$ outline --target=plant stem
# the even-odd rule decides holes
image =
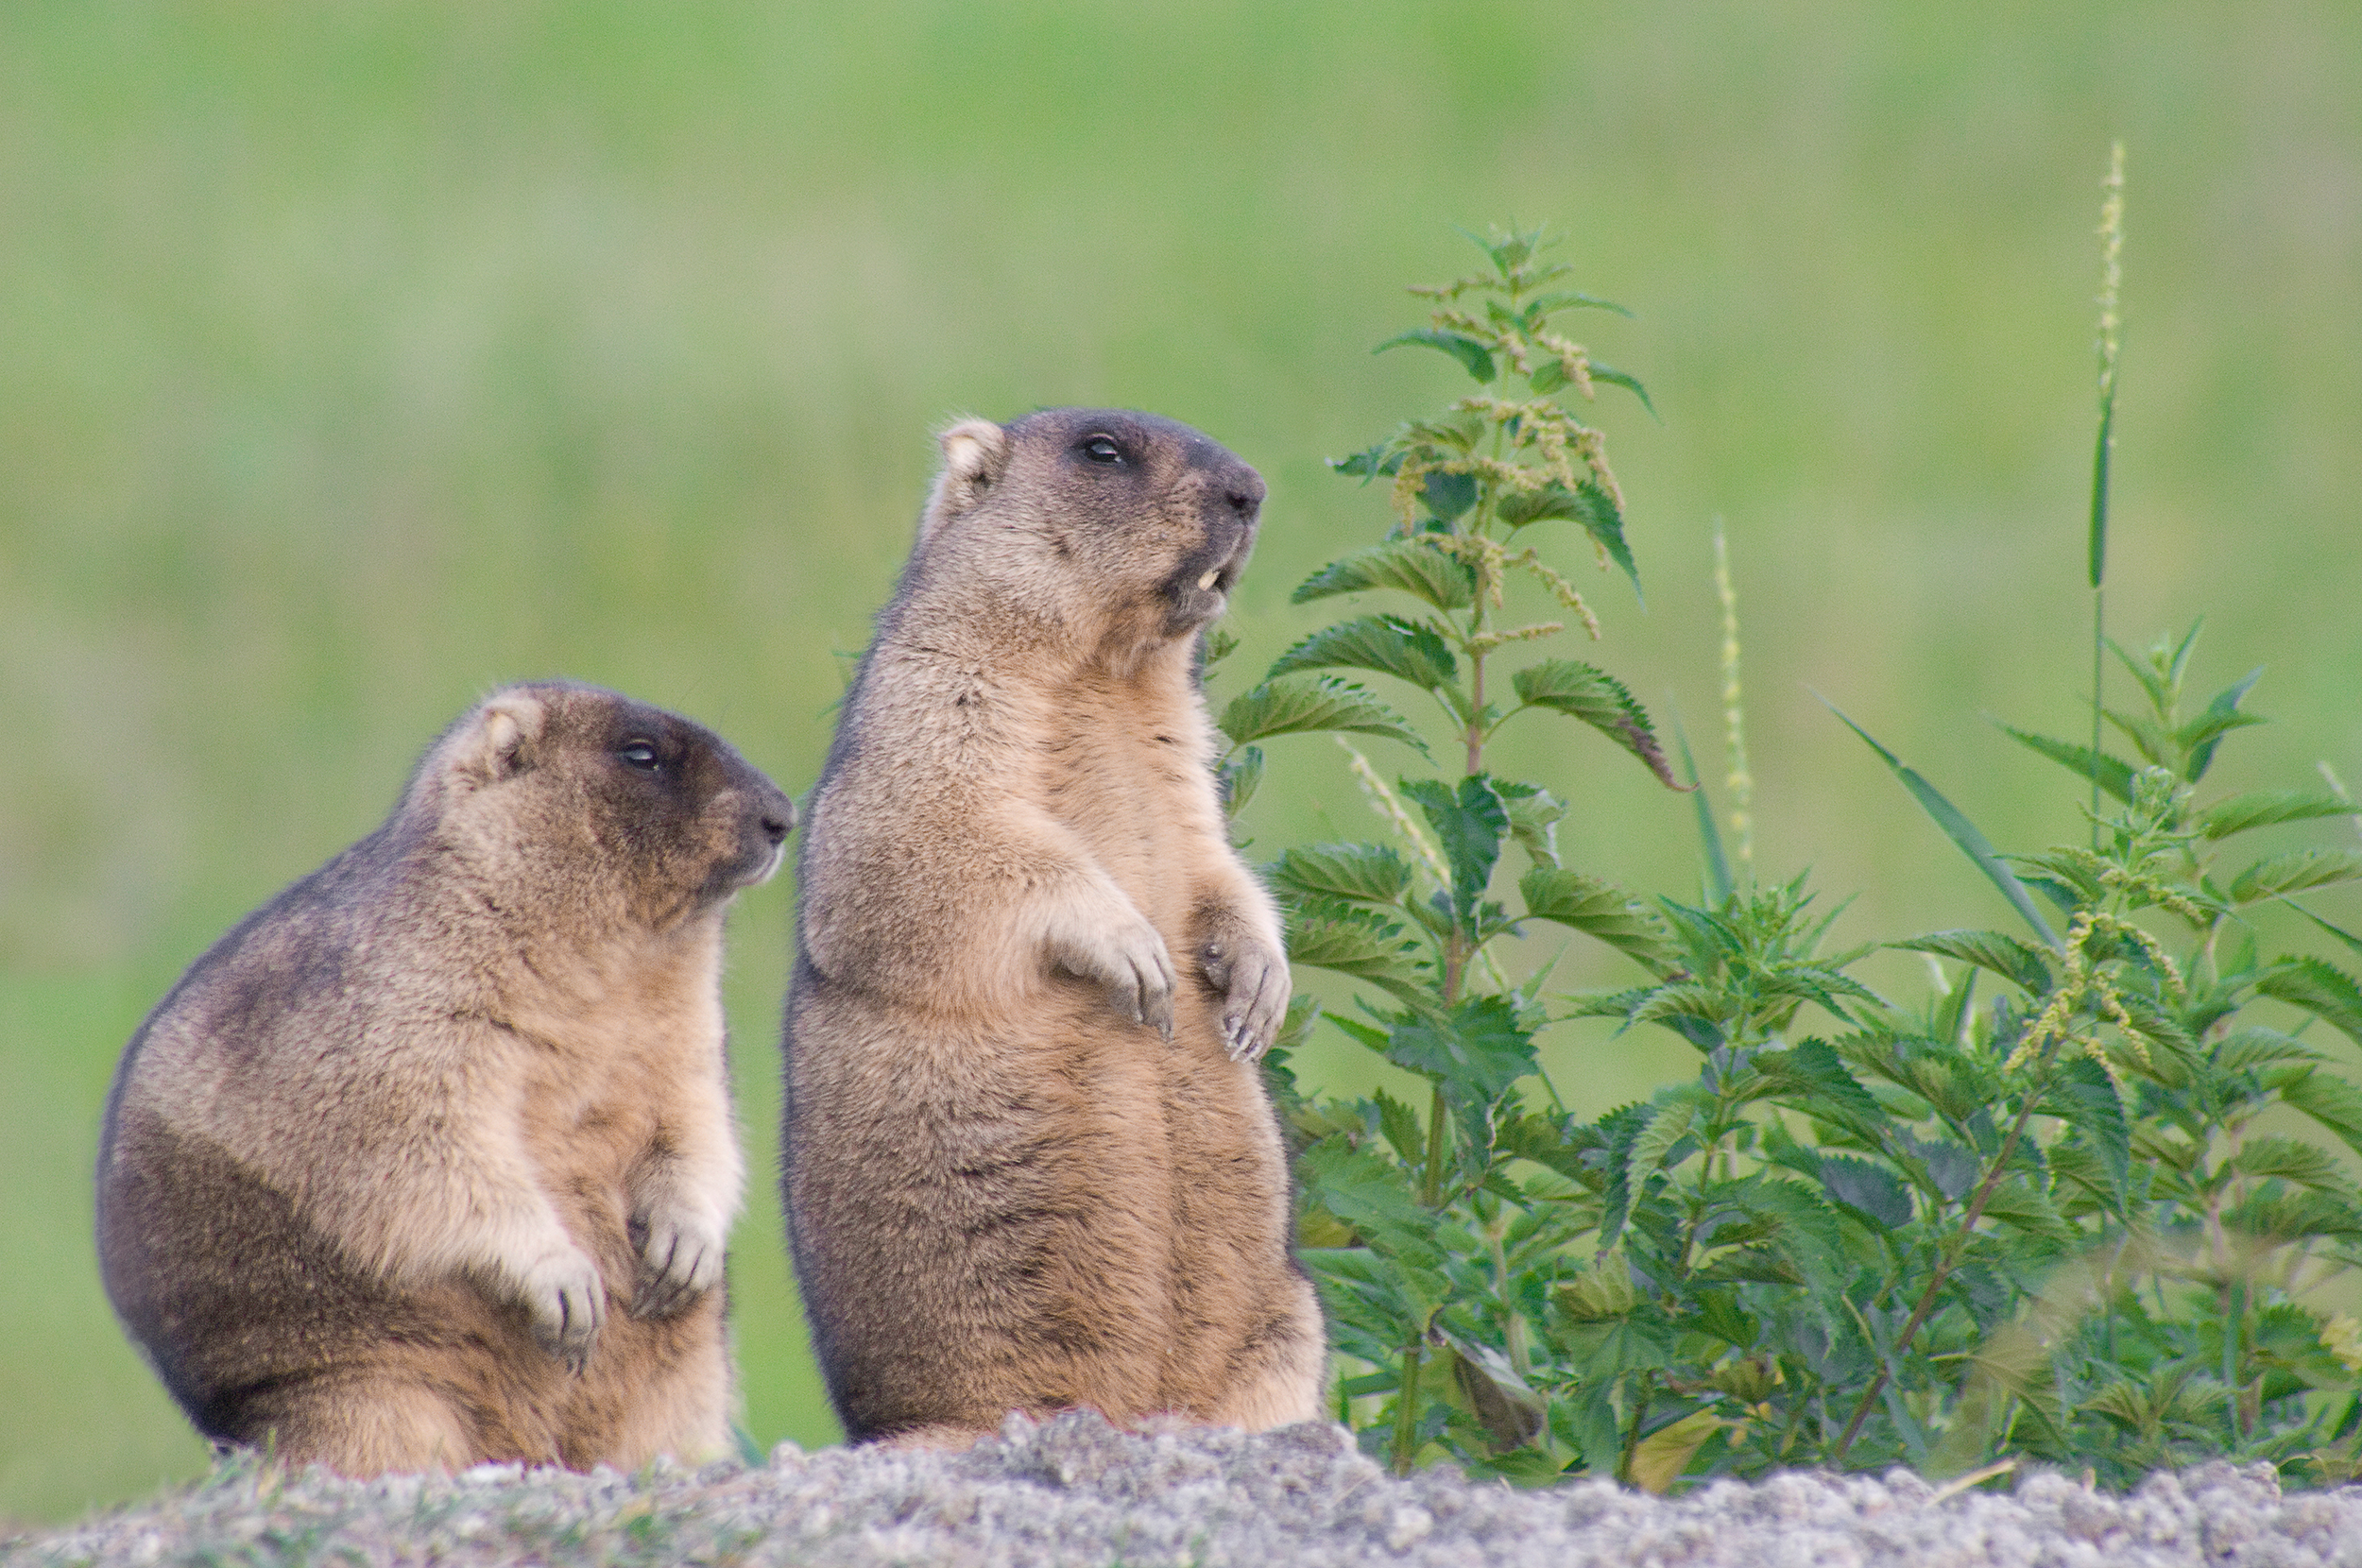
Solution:
[[[1931,1313],[1942,1288],[1965,1247],[2039,1102],[2039,1093],[2029,1087],[2020,1113],[2010,1130],[1993,1166],[1974,1196],[1954,1242],[1939,1259],[1933,1274],[1891,1352],[1855,1409],[1828,1461],[1833,1467],[1840,1465],[1868,1415],[1889,1382],[1891,1365],[1900,1359]]]
[[[1642,1372],[1629,1429],[1617,1470],[1617,1480],[1625,1485],[1631,1485],[1633,1468],[1641,1436],[1641,1428],[1651,1403],[1653,1387],[1654,1372]]]
[[[1421,1339],[1414,1338],[1404,1345],[1401,1386],[1398,1395],[1391,1457],[1393,1469],[1398,1476],[1411,1474],[1416,1431],[1417,1395],[1423,1348]]]

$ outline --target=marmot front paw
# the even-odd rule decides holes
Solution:
[[[580,1250],[569,1245],[548,1252],[522,1272],[522,1301],[531,1316],[535,1338],[544,1351],[562,1361],[571,1372],[582,1372],[606,1312],[606,1287],[594,1262]]]
[[[1285,955],[1250,937],[1210,939],[1200,946],[1200,965],[1207,980],[1224,995],[1222,1010],[1223,1037],[1232,1061],[1256,1062],[1271,1048],[1284,1020],[1292,991],[1292,981]]]
[[[721,1229],[707,1219],[681,1208],[665,1206],[633,1218],[627,1230],[640,1260],[629,1312],[639,1319],[665,1317],[685,1309],[722,1279],[726,1245]]]
[[[1093,928],[1080,924],[1053,944],[1053,957],[1063,967],[1079,976],[1106,985],[1116,1011],[1137,1022],[1155,1026],[1166,1040],[1172,1038],[1175,973],[1163,938],[1147,920],[1128,909],[1124,917],[1104,927]]]

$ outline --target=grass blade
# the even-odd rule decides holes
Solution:
[[[2026,887],[1999,859],[1989,840],[1926,780],[1818,692],[1816,698],[1877,753],[1947,837],[1985,874],[2047,946],[2062,952],[2064,944],[2041,915]]]

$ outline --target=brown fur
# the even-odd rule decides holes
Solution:
[[[1002,428],[977,420],[954,426],[911,562],[848,700],[802,844],[798,962],[787,1029],[785,1195],[798,1277],[831,1397],[852,1438],[951,1444],[996,1427],[1007,1411],[1089,1406],[1122,1423],[1165,1413],[1257,1429],[1317,1416],[1325,1342],[1314,1294],[1290,1255],[1291,1195],[1281,1140],[1257,1065],[1287,1006],[1288,974],[1274,904],[1228,844],[1212,775],[1213,735],[1193,673],[1197,632],[1220,610],[1250,548],[1263,486],[1251,469],[1202,435],[1166,420],[1111,411],[1053,410]]]
[[[386,824],[242,924],[197,962],[131,1040],[110,1097],[97,1181],[102,1275],[119,1314],[193,1422],[217,1442],[273,1443],[281,1457],[357,1476],[497,1460],[633,1466],[659,1453],[704,1457],[726,1446],[732,1394],[722,1284],[723,1244],[744,1184],[727,1091],[719,981],[724,910],[733,892],[775,870],[794,810],[778,789],[715,737],[686,721],[593,688],[547,683],[499,691],[436,742]]]

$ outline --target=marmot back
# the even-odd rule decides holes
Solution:
[[[996,1428],[1006,1412],[1091,1406],[1120,1423],[1165,1413],[1256,1429],[1316,1416],[1326,1359],[1313,1291],[1291,1258],[1291,1194],[1283,1146],[1256,1063],[1279,1028],[1290,988],[1273,902],[1229,845],[1215,793],[1213,737],[1193,672],[1198,632],[1224,605],[1251,548],[1264,486],[1250,467],[1203,435],[1168,420],[1118,411],[1052,410],[1012,423],[955,425],[908,568],[847,701],[801,845],[798,958],[786,1031],[785,1192],[790,1236],[814,1344],[837,1410],[851,1437],[955,1442]]]
[[[388,822],[238,926],[195,963],[131,1040],[109,1098],[98,1171],[98,1237],[105,1286],[122,1320],[194,1423],[215,1441],[274,1444],[290,1464],[320,1461],[348,1475],[508,1460],[632,1466],[659,1452],[700,1457],[725,1447],[732,1395],[723,1317],[723,1245],[744,1185],[727,1099],[719,982],[724,906],[777,868],[794,808],[719,738],[687,721],[595,688],[549,682],[498,691],[435,743]]]

